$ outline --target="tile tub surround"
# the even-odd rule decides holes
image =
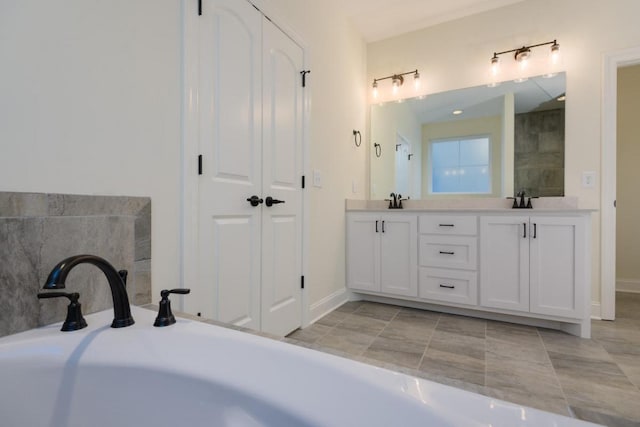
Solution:
[[[130,302],[137,305],[150,303],[151,297],[151,202],[149,198],[112,196],[97,196],[27,193],[0,192],[0,314],[0,337],[65,319],[67,299],[38,300],[36,296],[54,265],[68,256],[86,253],[101,256],[113,264],[115,268],[129,270],[127,285]],[[80,301],[85,315],[112,307],[111,293],[103,273],[92,265],[80,265],[73,269],[67,280],[67,291],[78,291],[81,296]]]
[[[362,301],[348,303],[325,316],[309,327],[294,332],[284,339],[291,343],[439,382],[508,401],[614,427],[640,426],[640,294],[617,293],[617,321],[592,321],[592,339],[583,339],[552,330]]]

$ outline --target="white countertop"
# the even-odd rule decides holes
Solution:
[[[481,212],[521,212],[525,213],[536,212],[559,213],[587,213],[597,211],[593,209],[578,209],[578,200],[574,197],[544,197],[532,200],[533,209],[512,209],[513,200],[502,198],[472,198],[450,199],[434,199],[406,200],[402,202],[404,209],[389,209],[389,202],[382,200],[360,200],[346,199],[345,207],[346,211],[380,211],[399,212],[408,211],[412,212],[419,211],[458,211]]]

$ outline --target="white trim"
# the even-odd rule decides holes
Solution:
[[[303,324],[303,328],[310,325],[350,300],[350,296],[346,289],[344,288],[331,294],[310,306],[309,313],[309,318],[312,320],[306,324]]]
[[[183,96],[181,120],[182,144],[181,156],[182,168],[181,174],[182,184],[181,231],[181,258],[180,262],[181,274],[181,287],[186,287],[197,281],[197,238],[198,224],[197,199],[199,181],[197,177],[196,165],[198,152],[198,77],[199,25],[197,3],[192,1],[182,0],[182,15],[182,92]],[[179,309],[184,312],[184,299],[180,299]]]
[[[601,304],[597,302],[592,302],[591,307],[591,319],[594,320],[602,320],[601,311]]]
[[[618,279],[616,282],[616,292],[640,293],[640,280],[636,279]]]
[[[617,108],[617,71],[619,67],[640,63],[640,47],[636,47],[605,54],[603,60],[602,111],[601,148],[602,181],[601,192],[601,219],[600,223],[601,233],[600,258],[601,270],[600,282],[601,290],[601,318],[607,320],[615,320],[615,291],[616,281],[615,272],[616,230],[616,210],[613,204],[616,198]]]

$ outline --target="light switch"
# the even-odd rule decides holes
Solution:
[[[317,170],[314,170],[313,173],[313,183],[314,187],[322,188],[322,176],[321,171]]]
[[[595,188],[596,172],[592,171],[587,171],[582,173],[582,187],[585,188]]]

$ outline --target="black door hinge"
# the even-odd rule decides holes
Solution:
[[[201,16],[202,14],[202,0],[198,0],[198,15]]]
[[[305,187],[305,177],[306,176],[302,175],[301,184],[302,189],[306,188]]]
[[[304,289],[304,276],[301,276],[301,289]]]
[[[199,156],[198,154],[198,175],[202,175],[203,171],[202,157],[201,153]]]
[[[311,73],[311,71],[309,70],[304,70],[299,73],[302,75],[302,86],[303,88],[306,87],[306,74]]]

